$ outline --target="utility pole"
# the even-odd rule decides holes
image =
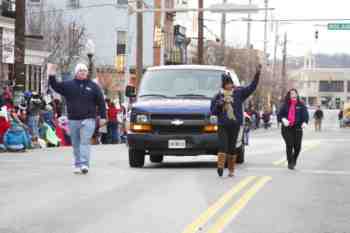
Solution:
[[[203,11],[199,10],[198,13],[198,64],[203,64],[203,59],[204,41],[204,15]],[[204,5],[203,0],[198,0],[198,9],[203,9]]]
[[[127,12],[127,16],[126,20],[127,28],[126,47],[125,56],[125,71],[124,90],[126,90],[126,88],[130,83],[130,63],[129,63],[131,47],[130,45],[132,40],[131,39],[131,35],[130,37],[131,32],[130,27],[130,19],[131,15],[128,8]]]
[[[246,47],[248,54],[248,63],[247,70],[248,78],[252,77],[251,76],[251,68],[252,64],[251,53],[251,20],[251,14],[248,14],[247,32],[247,42]],[[252,3],[252,0],[249,0],[249,5],[253,4]]]
[[[226,13],[224,13],[222,14],[221,27],[221,56],[222,56],[221,58],[220,65],[224,65],[225,59],[225,49],[226,33]],[[227,3],[227,0],[223,0],[223,4]]]
[[[248,14],[247,30],[247,41],[246,48],[249,49],[251,48],[251,14]],[[249,5],[253,4],[252,3],[252,0],[249,0]]]
[[[277,20],[275,27],[275,39],[274,50],[273,67],[272,69],[273,73],[273,80],[277,79],[276,78],[276,74],[277,58],[277,51],[279,43],[279,23]]]
[[[287,91],[287,58],[287,32],[285,32],[284,39],[283,54],[282,71],[282,90],[281,97],[285,96],[285,95]]]
[[[15,43],[14,47],[15,53],[14,51],[15,59],[14,57],[15,69],[15,86],[14,90],[18,93],[26,91],[25,90],[25,66],[24,62],[25,56],[25,3],[26,5],[25,0],[16,0],[16,6],[15,33]]]
[[[142,77],[143,73],[143,13],[141,12],[137,12],[137,43],[136,62],[136,86],[138,87]],[[140,11],[143,7],[143,3],[142,0],[138,0],[137,3],[137,7]]]
[[[222,14],[221,27],[221,45],[224,49],[225,46],[226,34],[226,13],[224,13]],[[227,0],[223,0],[223,4],[226,4],[227,2]]]
[[[165,20],[166,18],[164,10],[165,8],[165,0],[161,0],[161,9],[162,11],[160,17],[160,22],[161,20],[160,25],[162,31],[163,31],[165,24]],[[164,65],[165,64],[164,59],[164,54],[165,50],[164,45],[165,43],[162,42],[161,44],[160,53],[160,65]]]
[[[264,53],[266,57],[267,49],[267,28],[268,24],[267,26],[268,20],[268,0],[264,0],[265,6],[265,17],[264,24],[265,22],[264,29]]]

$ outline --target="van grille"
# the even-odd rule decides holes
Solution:
[[[170,134],[198,134],[202,133],[203,126],[194,126],[188,125],[178,126],[174,126],[168,125],[170,126],[154,126],[154,130],[156,133],[165,135]]]
[[[201,114],[152,114],[151,117],[152,120],[172,120],[176,119],[183,120],[205,120],[205,115]]]

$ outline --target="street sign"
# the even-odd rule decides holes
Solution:
[[[328,26],[328,30],[350,30],[350,23],[329,23]]]
[[[257,5],[249,4],[250,5],[244,4],[238,4],[228,3],[225,3],[221,4],[214,4],[210,6],[210,11],[214,13],[232,12],[239,13],[256,13],[260,10],[259,9]]]

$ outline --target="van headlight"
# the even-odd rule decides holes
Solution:
[[[148,115],[144,114],[139,114],[137,115],[136,116],[136,123],[139,124],[146,124],[150,123],[150,119]]]
[[[218,120],[217,116],[213,115],[211,115],[209,119],[209,123],[212,125],[217,125],[218,121]]]

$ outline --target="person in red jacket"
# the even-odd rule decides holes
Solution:
[[[120,110],[116,108],[115,104],[113,102],[108,99],[107,98],[106,102],[108,106],[108,122],[107,126],[109,137],[111,140],[112,144],[118,144],[119,142],[119,138],[118,121],[118,117],[117,117]]]
[[[0,119],[0,144],[4,144],[3,139],[5,134],[10,127],[10,124],[7,118],[6,117],[5,113],[2,111],[1,110]]]

